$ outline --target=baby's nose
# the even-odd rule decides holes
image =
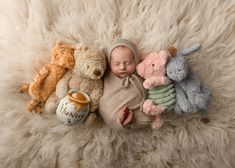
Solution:
[[[120,69],[123,70],[126,68],[124,64],[120,64]]]
[[[96,76],[100,76],[101,75],[101,71],[100,70],[96,70],[93,72]]]

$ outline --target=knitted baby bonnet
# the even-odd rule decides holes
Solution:
[[[107,55],[107,59],[110,64],[110,59],[112,50],[117,47],[120,46],[124,46],[130,49],[133,53],[135,60],[136,64],[140,63],[139,62],[139,59],[137,49],[134,43],[129,40],[121,38],[119,39],[118,39],[111,44],[108,49]]]

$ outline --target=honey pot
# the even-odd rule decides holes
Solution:
[[[81,91],[70,91],[64,98],[60,100],[59,104],[56,111],[56,114],[60,121],[67,125],[71,125],[83,122],[83,121],[86,117],[88,114],[90,110],[90,97],[85,93]]]

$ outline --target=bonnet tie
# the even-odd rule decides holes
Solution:
[[[123,79],[122,80],[122,86],[125,88],[127,88],[131,82],[133,84],[134,83],[132,78],[130,76],[132,75],[129,75]]]

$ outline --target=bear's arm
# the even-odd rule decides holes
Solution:
[[[55,92],[57,97],[61,98],[65,97],[68,91],[69,83],[70,78],[71,80],[71,72],[67,72],[59,81],[56,86],[56,92]]]
[[[103,93],[103,84],[102,80],[98,80],[93,89],[90,95],[91,101],[91,112],[94,112],[98,107],[99,101]]]

